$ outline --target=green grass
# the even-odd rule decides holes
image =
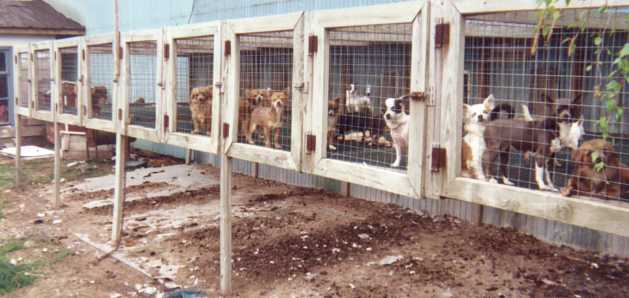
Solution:
[[[9,240],[0,247],[0,296],[11,292],[17,289],[31,285],[35,281],[35,277],[28,273],[33,271],[35,266],[32,264],[22,264],[14,265],[9,262],[8,254],[20,250],[24,248],[24,242],[17,240]]]
[[[22,186],[37,185],[41,185],[51,183],[54,177],[53,170],[54,162],[50,159],[41,159],[39,160],[29,160],[23,161],[22,166],[21,181]],[[66,168],[65,164],[69,162],[64,160],[61,171],[61,177],[67,181],[71,181],[108,174],[112,172],[112,167],[110,163],[96,162],[91,162],[86,165],[82,165],[71,168]],[[14,187],[15,177],[15,167],[13,161],[10,162],[0,163],[0,192],[5,189]],[[0,198],[3,196],[0,193]]]

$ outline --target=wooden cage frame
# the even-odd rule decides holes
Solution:
[[[31,96],[20,94],[20,80],[19,82],[20,72],[19,64],[20,62],[20,54],[27,54],[29,62],[26,76],[28,80],[29,85],[32,85],[32,64],[30,48],[30,45],[26,44],[22,44],[14,47],[14,80],[13,84],[15,101],[14,99],[14,110],[16,115],[27,117],[32,117],[31,110],[31,106],[33,102],[32,94]],[[27,96],[26,102],[28,103],[26,107],[21,106],[20,103],[22,96]],[[30,89],[32,93],[32,86],[27,87]]]
[[[486,13],[525,11],[541,9],[535,0],[490,0],[479,2],[460,0],[452,0],[433,3],[433,28],[440,22],[449,23],[450,29],[449,45],[444,49],[436,49],[432,37],[430,49],[431,71],[438,79],[432,82],[431,87],[441,92],[437,104],[440,108],[439,122],[443,128],[438,130],[433,128],[431,139],[433,147],[444,147],[449,158],[445,171],[431,173],[429,168],[424,176],[428,179],[427,188],[427,196],[435,198],[440,197],[447,197],[556,221],[629,237],[629,209],[618,203],[582,197],[564,197],[558,193],[533,190],[486,182],[460,176],[461,166],[463,91],[463,78],[465,39],[465,16]],[[596,8],[605,5],[612,6],[629,5],[626,1],[612,1],[594,0],[585,2],[574,2],[567,8]],[[557,3],[557,8],[566,9],[565,3]],[[440,75],[438,69],[444,69]]]
[[[100,130],[112,133],[116,131],[117,125],[116,112],[118,104],[120,91],[117,89],[121,82],[114,82],[114,89],[110,95],[112,104],[112,112],[111,119],[103,119],[91,117],[93,108],[91,101],[91,94],[90,94],[92,86],[89,84],[90,80],[90,46],[95,46],[112,43],[112,55],[114,63],[120,58],[116,56],[116,51],[114,51],[114,35],[111,34],[95,36],[85,38],[83,43],[84,59],[81,59],[83,72],[83,80],[82,97],[83,106],[81,107],[83,118],[83,124],[86,128]],[[111,80],[114,81],[113,73]]]
[[[222,53],[221,22],[208,22],[182,26],[171,27],[167,27],[165,31],[166,49],[168,51],[166,78],[166,103],[164,121],[168,121],[163,134],[164,143],[177,146],[214,154],[218,154],[220,129],[221,109],[223,101],[222,82],[223,78],[222,69],[223,57]],[[177,51],[176,40],[187,38],[203,37],[206,36],[213,36],[213,87],[212,106],[211,135],[207,136],[184,133],[176,131],[177,123],[177,100],[176,96],[177,88]]]
[[[53,122],[53,113],[55,106],[54,95],[56,92],[55,61],[54,48],[54,41],[43,41],[41,42],[32,43],[30,49],[32,55],[31,64],[31,89],[32,95],[31,108],[31,117],[40,120],[51,122]],[[50,90],[51,94],[50,99],[50,110],[39,110],[38,94],[39,80],[37,73],[37,60],[36,53],[40,51],[49,51],[49,67],[51,82]]]
[[[412,38],[410,86],[411,92],[425,92],[426,58],[426,42],[430,17],[427,11],[427,2],[421,1],[399,3],[358,8],[313,12],[309,17],[307,36],[316,36],[318,41],[317,52],[312,55],[305,53],[308,81],[312,82],[309,92],[312,97],[308,110],[312,112],[307,121],[311,126],[306,129],[316,137],[316,148],[307,158],[309,167],[307,171],[314,174],[374,188],[420,199],[423,192],[421,171],[423,167],[424,135],[425,102],[414,100],[410,102],[409,143],[408,158],[408,167],[406,173],[391,169],[325,158],[327,144],[327,115],[330,54],[329,45],[328,29],[341,27],[406,23],[412,24]]]
[[[54,45],[55,61],[54,73],[55,83],[54,102],[57,106],[57,121],[65,124],[78,125],[78,126],[83,125],[83,111],[82,106],[86,103],[84,102],[83,89],[85,88],[84,77],[84,65],[83,61],[84,53],[84,38],[80,37],[71,38],[55,41]],[[63,101],[62,94],[62,64],[63,60],[61,54],[62,49],[72,48],[76,46],[77,52],[77,82],[76,115],[64,113],[62,102]]]
[[[223,26],[223,40],[225,45],[230,45],[230,55],[226,57],[227,77],[226,114],[223,126],[228,128],[226,130],[224,151],[231,157],[297,171],[301,170],[302,143],[303,103],[303,59],[303,37],[304,15],[302,11],[291,14],[226,21]],[[291,148],[290,152],[254,145],[237,142],[240,92],[240,47],[237,36],[241,34],[293,30],[293,65],[291,101],[292,108],[291,121]]]
[[[123,134],[127,136],[159,143],[163,138],[163,122],[164,108],[165,104],[163,100],[165,91],[164,58],[164,35],[163,29],[141,31],[125,33],[121,38],[122,56],[121,63],[123,71],[121,73],[122,79],[121,90],[120,94],[122,99],[117,106],[117,114],[122,116]],[[130,79],[130,49],[129,44],[136,42],[148,42],[146,41],[156,42],[156,59],[155,71],[156,75],[155,96],[155,127],[151,128],[135,125],[130,123],[130,103],[128,99]]]

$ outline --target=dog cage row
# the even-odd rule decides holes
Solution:
[[[556,4],[562,15],[558,21],[539,21],[544,8],[534,1],[413,1],[369,7],[308,12],[170,27],[152,31],[123,33],[118,50],[111,35],[36,43],[16,51],[16,112],[22,115],[50,121],[55,111],[60,121],[113,132],[118,130],[133,137],[213,153],[222,150],[231,157],[318,175],[413,197],[454,198],[618,233],[618,217],[625,214],[622,201],[629,198],[629,153],[626,148],[629,121],[622,116],[628,91],[621,71],[626,68],[629,4],[624,1]],[[114,80],[116,62],[122,65],[119,80]]]

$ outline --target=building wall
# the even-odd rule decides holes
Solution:
[[[237,172],[300,186],[323,188],[348,194],[352,196],[387,203],[392,203],[418,210],[423,210],[432,215],[451,215],[475,223],[481,223],[513,228],[550,242],[625,256],[629,256],[629,239],[609,234],[515,213],[450,199],[435,200],[427,199],[418,200],[355,185],[351,185],[323,178],[237,160],[234,167]],[[121,1],[120,14],[121,31],[157,28],[164,26],[215,20],[278,14],[302,10],[329,9],[396,2],[400,0],[321,0],[316,1],[300,0],[184,0],[178,1],[156,0],[134,0],[132,1]],[[85,9],[76,17],[85,21],[87,35],[112,32],[113,26],[113,6],[111,1],[94,0],[85,0]],[[138,147],[184,158],[185,150],[169,146],[154,144],[142,141],[137,143]],[[198,153],[194,154],[196,161],[219,165],[217,156]],[[58,0],[48,0],[54,3],[81,6],[80,1]]]

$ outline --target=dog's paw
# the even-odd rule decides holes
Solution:
[[[558,192],[558,189],[557,188],[546,185],[542,185],[544,186],[539,186],[539,189],[543,191]]]
[[[282,145],[280,144],[275,144],[274,147],[276,149],[282,149]]]
[[[252,140],[247,140],[247,143],[253,145],[255,145],[255,142]]]
[[[400,166],[400,163],[399,162],[395,162],[390,165],[390,166],[394,168],[396,168]]]
[[[512,186],[516,185],[506,177],[503,176],[502,179],[502,183],[506,185]]]
[[[489,183],[498,184],[498,181],[493,177],[488,180]]]
[[[337,150],[337,147],[333,145],[328,145],[328,150],[335,151]]]
[[[563,196],[570,196],[572,192],[572,189],[571,188],[566,186],[566,187],[561,188],[560,194]]]

